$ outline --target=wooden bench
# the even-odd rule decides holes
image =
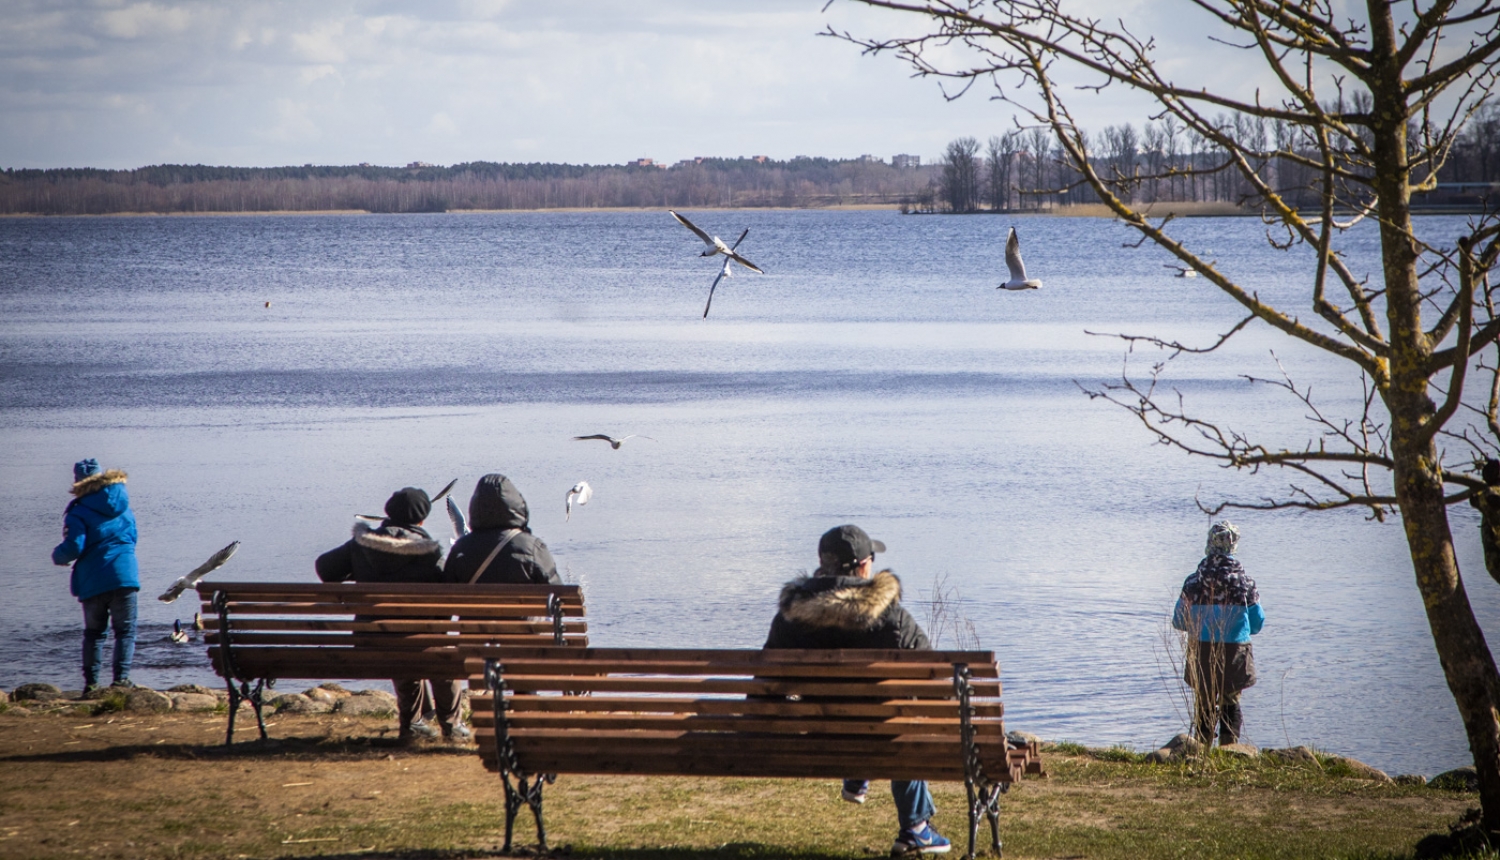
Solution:
[[[262,711],[264,691],[281,678],[328,679],[370,679],[415,678],[453,680],[468,677],[459,645],[553,644],[572,648],[588,645],[582,589],[575,585],[494,585],[204,582],[196,586],[202,600],[210,662],[229,688],[229,719],[226,744],[232,743],[236,712],[241,701],[251,703],[262,739],[267,737]]]
[[[515,817],[524,803],[533,811],[540,850],[547,850],[542,808],[543,785],[563,773],[964,781],[969,801],[969,857],[973,856],[981,816],[989,820],[994,852],[999,853],[999,795],[1025,773],[1042,774],[1039,746],[1008,744],[1003,725],[997,664],[992,652],[886,650],[701,650],[576,648],[509,646],[502,649],[467,648],[474,731],[485,766],[500,773],[506,795],[505,851],[510,851]]]

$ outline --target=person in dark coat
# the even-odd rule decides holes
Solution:
[[[350,541],[317,557],[314,568],[323,582],[400,583],[443,583],[442,548],[421,526],[432,508],[427,492],[409,486],[393,494],[385,505],[386,517],[378,527],[356,520]],[[458,680],[391,679],[397,700],[400,741],[409,743],[421,739],[435,739],[440,734],[423,717],[427,687],[430,683],[435,714],[444,738],[466,740],[471,734],[461,723],[462,685]]]
[[[1481,515],[1480,533],[1486,569],[1495,581],[1500,582],[1500,461],[1489,459],[1484,463],[1481,474],[1486,487],[1470,496],[1469,502]]]
[[[445,567],[446,580],[453,583],[486,584],[561,584],[554,559],[544,542],[530,532],[528,504],[513,483],[504,475],[493,473],[484,476],[477,482],[469,504],[469,521],[470,533],[458,539],[451,548]]]
[[[1238,743],[1242,730],[1241,692],[1256,682],[1251,636],[1260,632],[1266,620],[1255,583],[1234,556],[1240,533],[1233,524],[1222,520],[1211,525],[1204,555],[1195,572],[1185,580],[1172,619],[1173,627],[1188,634],[1191,641],[1185,650],[1184,680],[1194,692],[1194,734],[1204,745],[1211,745],[1217,725],[1219,745]]]
[[[872,540],[858,525],[844,525],[826,532],[819,541],[819,567],[813,575],[800,577],[782,587],[778,613],[772,623],[764,649],[816,649],[861,648],[931,650],[930,642],[914,618],[900,603],[901,585],[894,573],[888,569],[874,572],[874,554],[885,551],[884,543]],[[951,843],[932,828],[929,821],[936,811],[926,781],[892,780],[891,787],[900,826],[891,854],[947,853]],[[842,799],[854,803],[866,802],[868,780],[844,780]]]
[[[132,686],[130,677],[135,647],[139,574],[135,551],[137,528],[126,489],[127,473],[114,469],[102,471],[96,459],[81,459],[73,468],[72,498],[65,510],[64,540],[51,552],[54,565],[72,564],[70,590],[83,606],[84,631],[82,655],[85,695],[97,695],[107,626],[114,631],[113,685]]]

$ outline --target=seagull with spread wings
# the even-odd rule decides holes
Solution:
[[[640,438],[657,441],[651,437],[634,434],[628,435],[617,439],[605,434],[593,434],[585,436],[577,436],[573,437],[573,441],[599,440],[608,442],[614,450],[618,450],[627,439],[634,438]]]
[[[592,497],[592,487],[585,481],[579,481],[567,493],[565,499],[565,520],[570,521],[572,508],[575,502],[581,506],[587,504]]]
[[[160,602],[169,603],[174,602],[185,590],[192,588],[209,573],[219,568],[231,558],[236,552],[240,542],[234,542],[215,553],[204,563],[174,582],[159,598]]]
[[[710,235],[673,210],[669,210],[669,214],[699,237],[708,248],[700,256],[709,257],[719,254],[723,254],[729,259],[757,273],[764,273],[762,269],[747,259],[737,253],[735,249],[724,243],[719,237]]]
[[[708,315],[714,292],[721,279],[732,276],[732,271],[733,258],[726,257],[719,274],[712,283],[703,315],[704,320]],[[729,250],[735,251],[750,231],[746,228]]]
[[[1021,256],[1019,240],[1015,229],[1011,227],[1007,241],[1005,256],[1011,279],[996,288],[1015,291],[1041,288],[1042,284],[1040,280],[1028,279]]]

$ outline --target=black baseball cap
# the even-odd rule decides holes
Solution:
[[[887,549],[881,541],[871,539],[865,531],[856,525],[847,524],[831,529],[823,534],[819,542],[820,562],[846,568]]]

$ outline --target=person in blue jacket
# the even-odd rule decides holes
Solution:
[[[84,617],[83,670],[86,694],[97,694],[107,628],[112,628],[115,636],[113,659],[113,685],[131,687],[130,674],[134,656],[137,614],[137,596],[140,586],[136,554],[137,529],[126,489],[127,473],[116,469],[102,471],[96,459],[89,458],[74,464],[73,500],[65,508],[64,540],[51,552],[54,565],[73,565],[70,583],[71,593],[82,603]]]
[[[1212,524],[1207,538],[1206,554],[1195,571],[1185,581],[1171,621],[1174,628],[1187,632],[1193,641],[1185,650],[1184,680],[1194,692],[1194,734],[1205,745],[1212,744],[1216,724],[1220,746],[1239,742],[1242,728],[1241,693],[1256,682],[1251,636],[1261,631],[1265,618],[1255,583],[1234,556],[1240,531],[1226,520]]]

